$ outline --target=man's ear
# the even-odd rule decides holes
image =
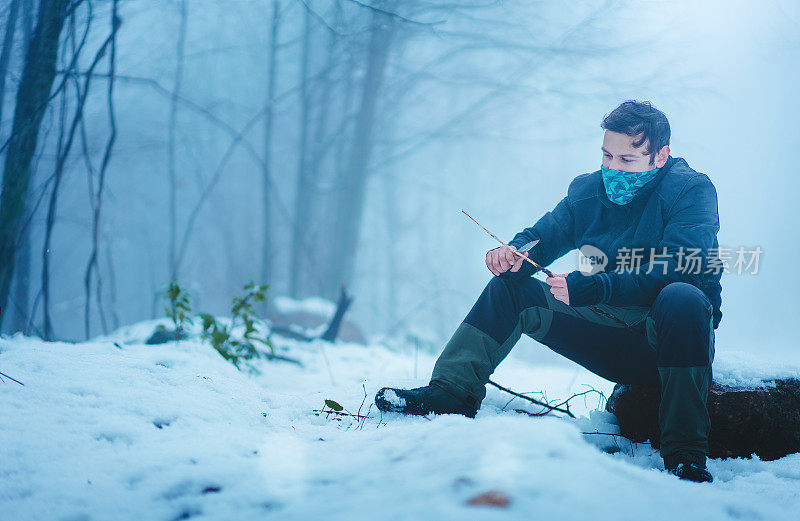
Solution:
[[[658,152],[656,158],[656,168],[660,168],[664,166],[670,154],[670,150],[668,145],[664,145]]]

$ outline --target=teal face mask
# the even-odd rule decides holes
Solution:
[[[652,170],[644,172],[628,172],[617,170],[609,169],[601,165],[602,177],[606,192],[609,200],[619,205],[624,205],[631,201],[640,188],[655,177],[660,168],[656,168]]]

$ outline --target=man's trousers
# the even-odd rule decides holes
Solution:
[[[493,276],[465,318],[449,340],[434,367],[430,381],[450,389],[480,406],[486,394],[485,386],[494,370],[509,353],[523,333],[601,377],[616,383],[661,386],[659,417],[662,458],[675,457],[679,453],[704,463],[707,452],[710,421],[706,403],[711,382],[714,353],[714,334],[711,302],[701,290],[688,283],[674,281],[662,289],[651,307],[600,305],[594,306],[618,319],[637,331],[631,330],[587,306],[573,307],[555,299],[546,283],[534,277],[508,278],[504,276]]]

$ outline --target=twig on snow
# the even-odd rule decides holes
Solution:
[[[1,372],[0,373],[0,381],[2,381],[2,377],[8,378],[9,379],[23,386],[25,385],[21,382]]]

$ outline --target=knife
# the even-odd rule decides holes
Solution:
[[[536,240],[528,242],[517,250],[518,252],[523,253],[529,250],[534,246],[541,240],[537,239]]]

